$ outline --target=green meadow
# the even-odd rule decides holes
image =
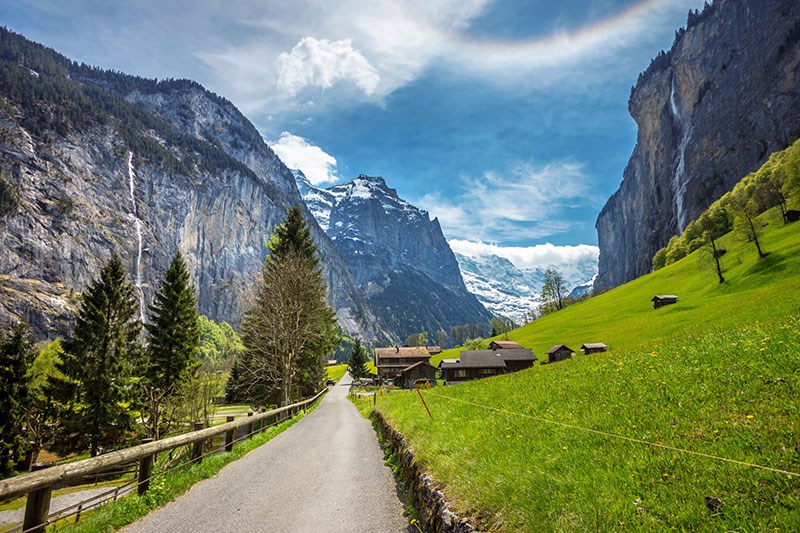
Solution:
[[[513,531],[633,530],[762,531],[796,530],[800,517],[800,223],[784,225],[777,212],[762,214],[764,248],[770,255],[759,260],[754,245],[722,238],[726,282],[721,285],[701,250],[661,270],[547,316],[502,336],[532,349],[544,361],[547,347],[564,343],[578,353],[572,360],[534,367],[526,371],[422,392],[434,416],[429,419],[416,393],[395,391],[378,400],[377,408],[408,440],[420,461],[441,486],[457,512],[482,529]],[[680,303],[655,310],[650,300],[656,294],[678,294]],[[605,342],[611,351],[585,356],[577,349],[587,342]],[[450,350],[435,359],[458,356],[458,350]]]

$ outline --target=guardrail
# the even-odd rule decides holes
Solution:
[[[22,528],[24,532],[44,532],[48,519],[52,491],[54,486],[83,476],[100,473],[110,468],[139,461],[137,488],[140,495],[147,490],[151,476],[154,459],[156,454],[184,446],[193,445],[192,460],[199,461],[202,457],[203,444],[209,439],[221,434],[225,434],[225,451],[232,451],[234,442],[234,433],[238,428],[247,427],[247,434],[252,436],[254,425],[273,417],[290,418],[319,399],[329,389],[325,388],[312,398],[286,406],[261,413],[250,414],[235,421],[231,415],[224,424],[138,445],[125,449],[114,451],[91,458],[63,464],[35,472],[0,480],[0,502],[27,495],[25,514]]]

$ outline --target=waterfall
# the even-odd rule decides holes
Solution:
[[[139,312],[140,320],[144,323],[144,293],[142,287],[142,278],[141,267],[143,247],[142,222],[139,217],[135,197],[135,187],[133,163],[133,153],[129,150],[128,157],[128,165],[129,191],[132,209],[132,216],[134,220],[134,224],[137,237],[137,259],[135,267],[135,286],[139,296]]]
[[[673,181],[674,181],[676,214],[679,232],[682,233],[686,226],[683,202],[683,196],[685,193],[687,180],[685,174],[685,156],[692,131],[692,128],[686,124],[686,121],[678,105],[675,77],[673,74],[671,85],[671,90],[669,102],[671,111],[681,130],[681,139],[679,145],[678,156]]]

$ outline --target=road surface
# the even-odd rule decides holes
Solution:
[[[217,476],[199,483],[174,501],[124,529],[128,533],[161,532],[369,532],[412,532],[403,513],[403,505],[390,469],[384,465],[382,453],[371,425],[346,398],[350,380],[346,375],[324,398],[319,406],[302,420],[264,445],[222,469]]]

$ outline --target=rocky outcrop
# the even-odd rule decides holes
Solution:
[[[441,330],[448,332],[452,326],[470,323],[487,324],[491,316],[465,286],[456,259],[445,238],[437,219],[430,220],[428,214],[399,197],[396,191],[388,186],[383,178],[361,175],[350,182],[322,189],[314,188],[299,171],[295,171],[300,189],[309,208],[325,230],[344,259],[357,286],[383,324],[403,341],[407,335],[424,331],[434,335]]]
[[[690,14],[687,29],[679,31],[670,51],[659,55],[639,78],[629,100],[629,109],[638,126],[637,144],[625,170],[620,188],[607,202],[596,222],[600,250],[599,274],[594,287],[601,290],[619,285],[651,270],[651,259],[655,252],[744,176],[759,167],[772,152],[785,148],[800,132],[800,3],[794,0],[716,0],[701,13]]]
[[[78,296],[113,253],[121,255],[146,307],[171,258],[179,249],[186,257],[197,288],[199,311],[213,319],[237,323],[266,253],[265,242],[292,204],[303,204],[291,173],[270,150],[253,127],[231,103],[188,81],[157,82],[86,67],[2,29],[0,71],[0,176],[15,200],[0,216],[0,323],[25,316],[39,337],[65,335]],[[345,331],[368,338],[387,339],[352,281],[346,265],[327,236],[308,215],[330,289],[329,298]]]

